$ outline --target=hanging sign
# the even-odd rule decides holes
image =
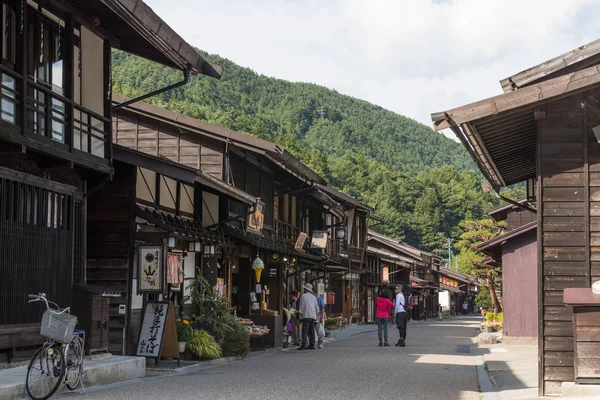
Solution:
[[[308,237],[308,235],[306,233],[302,232],[300,232],[295,243],[294,249],[297,251],[302,252],[304,252],[303,248],[306,240]]]
[[[265,206],[264,202],[258,201],[253,209],[253,213],[248,216],[248,224],[247,222],[248,229],[259,232],[263,229],[264,219],[264,210]]]
[[[146,304],[142,317],[142,321],[136,355],[151,358],[155,358],[157,365],[160,358],[174,358],[179,359],[179,355],[175,322],[173,311],[168,302],[159,302],[149,301]]]
[[[311,249],[326,249],[327,245],[328,237],[328,232],[326,231],[313,231],[313,233],[311,243]]]
[[[138,294],[147,293],[161,293],[163,290],[163,273],[164,269],[163,258],[163,251],[162,246],[140,246],[138,253]]]
[[[335,293],[331,291],[327,293],[327,304],[331,305],[335,304]]]

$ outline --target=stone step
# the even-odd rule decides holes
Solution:
[[[84,377],[83,381],[86,388],[89,387],[97,386],[143,378],[146,373],[146,359],[142,357],[131,357],[109,356],[111,355],[98,359],[92,359],[86,358],[84,362]],[[18,367],[16,368],[11,368],[0,371],[0,399],[5,400],[15,400],[28,398],[25,387],[25,383],[27,367]],[[57,393],[67,390],[65,386],[61,385],[58,390]]]

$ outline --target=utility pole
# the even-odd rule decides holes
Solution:
[[[320,115],[320,119],[323,120],[324,118],[325,110],[323,106],[321,105],[318,110],[318,112]]]
[[[451,244],[452,246],[453,239],[449,238],[447,239],[448,253],[448,266],[451,270],[452,266],[452,249]]]

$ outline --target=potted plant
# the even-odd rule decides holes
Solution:
[[[189,341],[190,341],[192,333],[192,328],[188,319],[182,318],[178,318],[176,321],[177,337],[178,341],[179,351],[181,353],[185,352],[186,346]]]
[[[326,330],[332,330],[336,329],[337,325],[337,321],[332,319],[326,319],[324,323],[324,326]]]

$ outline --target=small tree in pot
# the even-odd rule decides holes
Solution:
[[[179,318],[176,320],[177,340],[178,338],[179,352],[181,353],[185,352],[186,345],[190,341],[192,333],[192,328],[188,319],[183,318]]]

